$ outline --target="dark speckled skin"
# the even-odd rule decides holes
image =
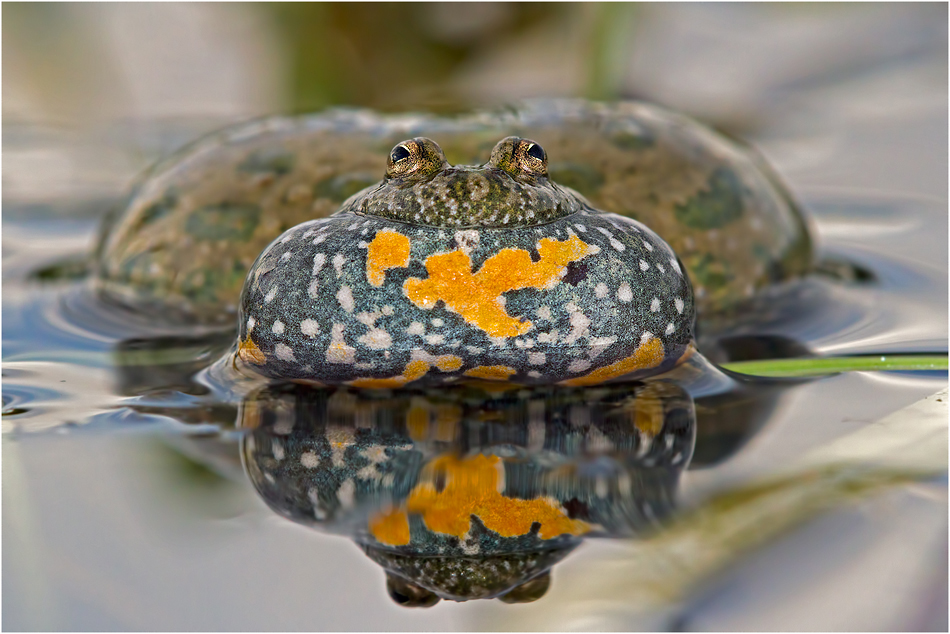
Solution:
[[[478,367],[503,366],[515,370],[503,378],[520,383],[550,383],[589,375],[594,369],[621,362],[652,337],[662,344],[661,356],[651,367],[634,368],[633,377],[663,371],[681,358],[692,338],[693,305],[689,285],[669,247],[646,227],[629,219],[588,209],[540,226],[474,230],[463,235],[450,229],[415,226],[346,212],[296,227],[266,249],[251,270],[242,298],[241,342],[251,340],[261,356],[246,354],[241,357],[259,372],[270,377],[336,382],[403,376],[409,363],[420,359],[432,365],[424,380],[456,380]],[[470,323],[440,300],[426,309],[407,299],[406,280],[429,278],[424,262],[431,255],[470,247],[471,270],[476,272],[503,248],[525,250],[537,261],[540,240],[568,241],[572,236],[593,252],[560,268],[564,276],[552,276],[550,288],[526,288],[504,292],[504,312],[522,324],[523,334],[501,337]],[[412,246],[408,266],[388,270],[379,288],[367,281],[367,245],[381,232],[406,234]],[[450,371],[438,370],[437,357],[459,358]]]

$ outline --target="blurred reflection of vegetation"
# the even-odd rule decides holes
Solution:
[[[300,113],[336,104],[355,104],[390,110],[420,107],[438,111],[453,111],[466,106],[449,81],[463,65],[479,56],[480,52],[495,49],[540,28],[555,38],[577,28],[585,31],[581,40],[587,44],[576,51],[586,57],[587,96],[604,99],[617,97],[623,69],[624,41],[630,25],[631,5],[607,3],[586,6],[570,3],[464,3],[458,4],[274,3],[260,6],[270,16],[289,52],[292,90],[291,109]],[[535,60],[516,57],[511,63],[545,65],[541,51]]]

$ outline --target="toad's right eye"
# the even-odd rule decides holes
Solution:
[[[410,153],[408,149],[402,145],[398,145],[392,150],[391,155],[391,161],[395,163],[405,159],[409,157]]]

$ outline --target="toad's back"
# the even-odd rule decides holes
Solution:
[[[806,272],[811,262],[811,247],[804,219],[757,155],[688,119],[646,104],[626,103],[607,105],[575,101],[540,101],[515,110],[450,119],[427,116],[384,116],[362,111],[339,111],[297,118],[271,119],[232,129],[199,142],[151,170],[136,187],[127,206],[108,233],[100,251],[98,286],[108,298],[181,324],[235,324],[241,285],[257,255],[284,231],[304,221],[330,216],[352,194],[378,181],[393,143],[421,133],[437,139],[453,163],[479,163],[499,138],[512,134],[534,139],[548,151],[551,180],[581,192],[594,208],[643,222],[671,246],[693,282],[699,319],[721,312],[768,287]],[[516,243],[515,228],[503,226],[487,229],[500,244]],[[453,240],[456,229],[445,229],[447,242]],[[610,247],[607,233],[595,231]]]

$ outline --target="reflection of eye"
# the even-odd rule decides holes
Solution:
[[[545,153],[542,147],[538,143],[534,143],[527,149],[527,155],[541,161],[545,160]]]
[[[393,163],[395,163],[409,157],[410,153],[408,149],[401,145],[394,148],[391,154],[391,159]]]

